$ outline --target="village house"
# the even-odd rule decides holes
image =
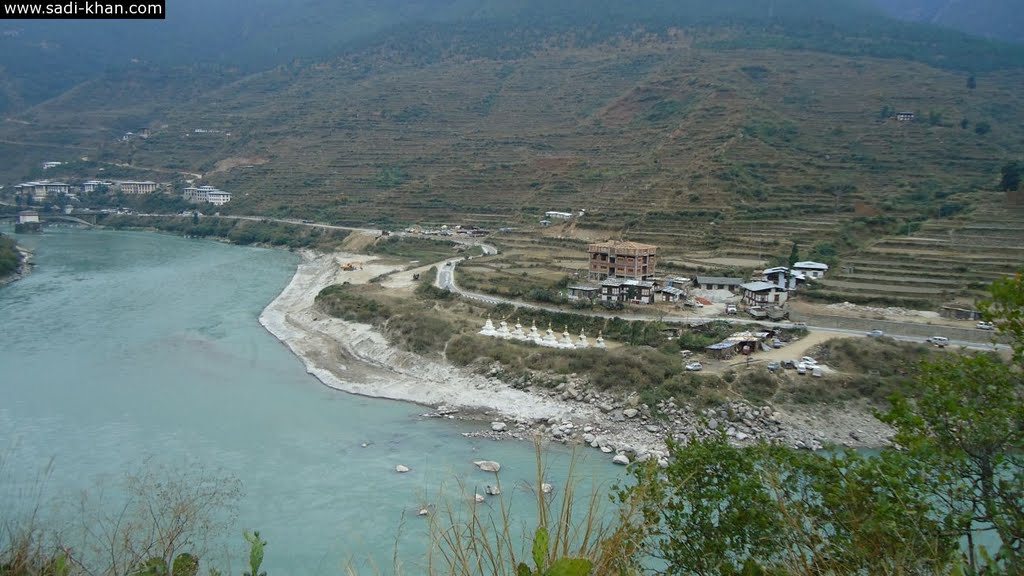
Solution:
[[[208,185],[197,187],[188,187],[183,190],[183,199],[193,203],[210,203],[216,205],[222,205],[230,201],[231,194]]]
[[[660,289],[659,293],[663,302],[676,302],[680,300],[685,300],[687,294],[685,290],[676,286],[667,286]]]
[[[897,121],[910,121],[914,120],[915,116],[914,112],[897,112],[896,117]]]
[[[769,282],[757,281],[748,283],[741,284],[742,295],[742,302],[749,306],[782,305],[788,300],[788,291],[784,288]]]
[[[545,218],[551,220],[557,219],[566,220],[570,220],[573,216],[573,214],[568,212],[550,211],[545,212]]]
[[[826,264],[810,261],[802,261],[794,264],[792,268],[792,271],[802,273],[806,278],[817,279],[821,278],[826,274],[830,267]]]
[[[743,282],[742,278],[724,277],[696,276],[693,281],[696,288],[704,290],[728,290],[734,292],[738,289]]]
[[[61,166],[64,162],[54,161],[47,162],[42,162],[42,170],[47,170]]]
[[[590,256],[589,273],[590,278],[599,280],[611,277],[647,280],[655,275],[657,246],[627,241],[608,241],[589,245],[588,250]]]
[[[790,291],[794,291],[802,284],[806,282],[806,278],[805,274],[801,272],[793,271],[786,267],[775,267],[767,269],[762,272],[762,279],[779,287]]]
[[[19,194],[30,194],[35,201],[44,201],[49,197],[56,196],[62,194],[68,194],[70,190],[69,184],[47,180],[22,183],[15,186],[15,192]]]
[[[608,277],[601,283],[600,300],[604,302],[616,302],[640,304],[653,304],[655,291],[653,282],[627,278]]]
[[[585,285],[567,286],[567,299],[572,301],[581,300],[588,300],[592,301],[598,297],[600,290],[600,286]]]

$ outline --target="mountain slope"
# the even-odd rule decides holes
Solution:
[[[938,25],[973,34],[1020,43],[1024,43],[1024,13],[1019,2],[1015,0],[873,0],[879,7],[893,16],[901,19]]]
[[[165,67],[220,66],[254,73],[301,59],[322,60],[376,46],[415,47],[421,60],[435,61],[455,50],[469,56],[510,57],[550,37],[563,36],[574,45],[600,43],[615,37],[639,32],[664,33],[672,29],[731,29],[738,32],[745,47],[795,47],[847,54],[907,58],[956,69],[987,70],[1014,66],[1024,58],[1024,51],[949,32],[890,20],[864,0],[723,0],[711,3],[700,0],[640,0],[628,3],[610,0],[380,0],[376,2],[309,0],[174,0],[164,21],[2,21],[0,30],[0,113],[10,113],[43,101],[104,72],[139,64]]]

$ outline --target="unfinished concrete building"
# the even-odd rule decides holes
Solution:
[[[607,241],[589,245],[588,250],[590,256],[589,275],[590,279],[601,280],[611,277],[618,278],[628,278],[638,280],[647,280],[655,275],[657,246],[627,241]]]

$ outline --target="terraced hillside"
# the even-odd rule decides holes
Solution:
[[[953,219],[928,221],[910,235],[887,236],[844,258],[841,267],[822,283],[832,298],[862,301],[869,299],[888,300],[895,303],[920,301],[972,303],[986,295],[985,288],[988,282],[1024,268],[1024,205],[1002,201],[997,197],[990,197],[966,215]]]

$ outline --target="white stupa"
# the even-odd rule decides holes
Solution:
[[[579,349],[584,349],[589,347],[589,344],[582,328],[578,338],[578,342],[576,343],[575,347]]]
[[[539,344],[541,343],[541,338],[539,334],[538,329],[534,321],[530,329],[530,332],[528,336],[529,340]]]
[[[517,322],[513,331],[512,332],[512,337],[518,340],[525,340],[526,336],[522,326],[517,317]]]
[[[602,331],[599,331],[599,334],[596,340],[595,345],[596,348],[605,348],[605,343],[603,338]]]
[[[496,335],[501,338],[509,338],[511,334],[510,333],[507,322],[503,320],[501,322]]]
[[[483,327],[479,333],[483,335],[490,336],[495,336],[496,332],[490,317],[488,317]]]
[[[562,334],[562,339],[560,343],[560,347],[568,349],[576,348],[569,334],[566,325]]]
[[[558,342],[551,327],[549,322],[549,326],[543,339],[543,345],[547,346],[558,347]]]

